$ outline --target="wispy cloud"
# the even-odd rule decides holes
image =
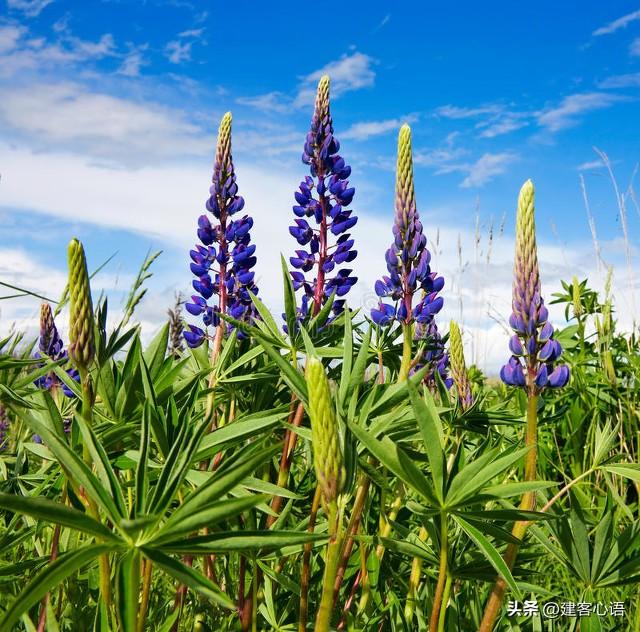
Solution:
[[[375,60],[368,55],[356,51],[350,54],[343,55],[339,60],[333,61],[304,77],[294,101],[296,107],[308,105],[313,102],[317,82],[323,75],[328,74],[331,78],[331,89],[333,98],[347,92],[373,86],[376,74],[373,68]]]
[[[86,40],[73,36],[66,30],[55,42],[49,42],[42,38],[28,38],[29,32],[25,27],[10,25],[0,26],[0,77],[12,77],[25,70],[40,70],[58,65],[65,65],[101,59],[108,56],[116,56],[116,49],[113,36],[109,33],[105,34],[97,41]]]
[[[502,110],[501,106],[494,104],[485,105],[477,107],[461,107],[449,104],[436,108],[435,114],[442,117],[456,120],[461,119],[476,118],[490,114],[496,114]]]
[[[390,20],[391,18],[391,14],[386,14],[373,30],[372,33],[374,34],[381,30]]]
[[[140,76],[140,72],[142,67],[149,64],[149,61],[143,56],[143,52],[147,47],[146,45],[134,49],[126,55],[117,71],[118,74],[128,77],[136,77]]]
[[[640,72],[636,73],[632,73],[612,76],[598,82],[597,86],[602,89],[611,89],[635,87],[640,87]]]
[[[593,31],[592,35],[597,36],[612,34],[619,30],[627,27],[631,23],[637,20],[640,20],[640,9],[639,9],[614,20],[611,22]]]
[[[179,37],[184,38],[193,38],[197,39],[201,38],[205,30],[204,26],[203,28],[185,30],[179,33]]]
[[[51,4],[54,0],[7,0],[7,5],[9,9],[20,11],[28,17],[36,17],[42,12],[44,8]]]
[[[579,171],[586,171],[604,168],[604,163],[600,160],[594,160],[592,161],[588,161],[581,164],[575,168]]]
[[[505,115],[496,117],[486,122],[480,123],[476,126],[484,128],[480,134],[481,138],[491,138],[509,133],[530,125],[528,120],[526,120],[529,114],[507,113]]]
[[[197,126],[185,120],[179,112],[154,104],[129,100],[90,90],[76,83],[30,83],[26,88],[13,88],[0,102],[0,127],[5,137],[28,139],[35,148],[46,149],[52,146],[74,152],[80,151],[91,157],[126,164],[134,164],[138,156],[146,163],[155,155],[157,160],[178,155],[203,155],[209,151],[212,140]]]
[[[605,109],[628,98],[620,95],[602,92],[589,92],[570,95],[564,98],[559,105],[545,109],[537,114],[537,123],[551,132],[556,132],[575,125],[579,122],[580,116],[588,112]]]
[[[286,112],[291,106],[291,101],[284,93],[277,91],[273,91],[268,93],[252,97],[240,97],[236,99],[236,102],[242,105],[256,108],[263,111],[282,112]]]
[[[508,166],[514,162],[518,158],[516,154],[509,152],[502,152],[500,153],[485,153],[474,163],[468,167],[468,174],[461,184],[461,187],[466,188],[478,187],[485,184],[496,176],[505,172]]]
[[[639,38],[635,38],[630,45],[629,52],[631,56],[640,56],[640,36]]]
[[[403,123],[413,123],[418,119],[417,115],[409,115],[402,118],[396,118],[377,121],[358,122],[354,124],[345,131],[340,133],[340,137],[345,139],[364,140],[387,133],[391,131],[398,130]]]
[[[168,42],[165,48],[165,55],[170,62],[174,64],[180,64],[191,59],[191,51],[193,43],[191,42],[182,42],[178,40],[174,40],[169,42]]]

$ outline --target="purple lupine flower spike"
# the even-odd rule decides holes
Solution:
[[[421,357],[419,362],[412,369],[411,373],[415,372],[426,366],[431,367],[422,381],[433,391],[436,387],[436,372],[439,376],[447,389],[451,388],[454,382],[453,378],[449,374],[449,355],[446,351],[442,337],[438,330],[436,322],[432,319],[427,325],[416,323],[415,338],[416,341],[426,341],[426,348]]]
[[[311,312],[315,316],[334,291],[336,297],[332,306],[333,318],[343,312],[345,303],[344,297],[357,281],[349,268],[335,269],[356,259],[357,251],[353,249],[354,241],[348,232],[357,222],[357,218],[348,207],[353,200],[355,189],[349,185],[350,168],[338,153],[340,145],[334,135],[329,100],[329,77],[325,75],[319,81],[310,131],[307,136],[301,160],[310,167],[310,176],[306,176],[294,195],[296,203],[292,208],[296,218],[288,230],[302,248],[295,251],[295,256],[290,257],[291,275],[295,291],[303,290],[301,305],[298,309],[298,316],[301,321]],[[314,280],[308,280],[305,274],[313,271]],[[332,242],[331,235],[337,238]]]
[[[249,322],[258,316],[250,296],[258,293],[252,269],[256,265],[255,245],[251,244],[250,231],[254,222],[248,214],[232,221],[232,216],[244,209],[244,198],[238,194],[238,189],[231,151],[231,113],[226,113],[220,122],[210,196],[206,203],[206,208],[217,221],[213,224],[208,215],[201,215],[198,220],[197,235],[200,241],[190,252],[190,269],[197,278],[191,283],[196,293],[185,305],[185,309],[194,316],[201,316],[205,326],[219,327],[221,323],[220,314],[227,314],[238,320]],[[192,348],[200,346],[207,336],[205,330],[189,324],[183,333],[187,345]],[[239,337],[243,336],[242,332],[238,332]]]
[[[569,368],[565,365],[555,365],[562,352],[561,344],[554,338],[554,328],[548,320],[548,312],[541,294],[535,231],[534,202],[534,189],[532,181],[528,180],[521,189],[518,202],[512,307],[512,312],[509,321],[514,333],[509,342],[509,347],[512,354],[507,364],[501,368],[500,377],[506,384],[526,388],[530,395],[537,395],[547,386],[557,388],[567,384],[569,377]]]
[[[381,326],[387,326],[397,321],[404,325],[411,325],[417,323],[425,328],[433,321],[434,315],[440,311],[443,305],[443,299],[438,294],[444,286],[444,279],[431,270],[430,265],[431,254],[427,248],[427,242],[416,206],[414,190],[411,133],[409,126],[404,124],[399,132],[396,180],[395,211],[393,229],[394,241],[386,252],[385,257],[388,273],[375,283],[375,290],[380,300],[379,307],[371,310],[372,321]],[[414,306],[414,296],[421,292],[420,300]],[[388,298],[392,303],[382,301]]]
[[[35,357],[47,357],[53,361],[68,360],[68,355],[57,329],[51,307],[48,303],[42,303],[40,311],[40,333],[38,346],[39,350]],[[52,372],[45,375],[39,378],[35,381],[36,386],[52,391],[60,387],[67,397],[75,397],[73,391]],[[70,366],[66,369],[66,373],[73,379],[78,382],[80,381],[80,375],[76,368]]]

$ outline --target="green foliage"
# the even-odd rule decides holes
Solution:
[[[351,630],[426,630],[444,558],[447,577],[438,630],[476,630],[495,577],[504,577],[512,598],[563,601],[624,601],[629,625],[638,620],[637,586],[640,576],[638,429],[640,418],[640,358],[637,339],[617,331],[610,297],[603,300],[582,281],[564,285],[556,300],[566,305],[569,325],[558,334],[573,376],[567,389],[547,392],[540,404],[538,481],[522,482],[524,406],[521,396],[470,369],[475,403],[463,411],[443,387],[431,391],[422,384],[426,368],[399,382],[398,337],[385,333],[348,311],[328,325],[331,301],[305,328],[295,325],[295,300],[287,273],[284,277],[287,336],[259,298],[253,298],[261,319],[253,326],[231,321],[248,336],[227,335],[213,367],[206,348],[168,354],[168,326],[143,346],[137,325],[129,325],[153,256],[147,257],[121,322],[107,334],[107,301],[99,301],[95,311],[95,358],[87,370],[94,396],[90,419],[81,405],[85,393],[57,363],[34,361],[19,335],[0,341],[0,403],[11,419],[8,449],[0,455],[0,630],[34,630],[43,607],[48,630],[114,629],[129,630],[300,630],[301,603],[306,600],[308,630],[321,601],[326,564],[337,567],[333,626]],[[330,395],[335,446],[345,470],[335,504],[343,530],[335,544],[336,523],[314,498],[317,483],[304,370],[310,356],[321,359]],[[515,565],[510,569],[503,557],[518,519],[532,523]],[[52,370],[77,394],[72,399],[38,389],[34,380]],[[503,616],[498,630],[539,630],[540,620]],[[108,561],[113,606],[101,605],[100,560]],[[523,493],[536,493],[536,511],[524,511],[515,504]],[[205,416],[208,397],[213,396],[213,417]],[[611,617],[600,620],[603,631],[615,623]],[[405,608],[410,583],[413,608]]]

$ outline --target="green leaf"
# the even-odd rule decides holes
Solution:
[[[350,430],[378,461],[404,482],[411,487],[432,505],[439,506],[439,502],[427,479],[403,450],[396,445],[389,437],[385,437],[381,440],[377,440],[371,433],[355,424],[348,422]]]
[[[98,439],[93,430],[82,416],[76,414],[75,419],[83,438],[84,447],[88,450],[98,477],[104,487],[110,491],[110,495],[114,502],[121,517],[127,516],[127,511],[121,486],[117,478],[104,448]]]
[[[135,504],[135,516],[141,516],[146,510],[147,497],[149,489],[148,472],[148,463],[149,443],[150,427],[148,406],[145,406],[142,417],[142,422],[140,444],[140,454],[135,476],[135,487],[136,491]]]
[[[223,607],[232,610],[235,608],[235,603],[215,584],[207,578],[192,568],[155,549],[147,547],[142,547],[143,554],[157,566],[186,586]]]
[[[285,319],[288,332],[291,339],[295,336],[296,328],[296,299],[292,281],[286,261],[283,255],[281,253],[281,267],[283,280]]]
[[[20,620],[21,616],[42,599],[47,593],[51,591],[72,574],[100,555],[114,550],[112,545],[92,543],[63,554],[56,560],[51,562],[26,585],[14,601],[5,612],[0,623],[0,630],[12,630],[14,624]]]
[[[417,390],[410,383],[408,387],[411,401],[431,469],[435,493],[441,506],[444,498],[446,463],[443,449],[444,443],[443,432],[441,422],[430,393],[426,392],[425,397],[427,403],[419,397]]]
[[[640,483],[640,464],[634,463],[617,463],[613,464],[601,465],[599,468],[614,474],[625,477]]]
[[[215,553],[245,552],[256,551],[263,553],[269,551],[278,551],[286,547],[297,546],[326,540],[329,535],[284,531],[228,531],[209,534],[165,543],[161,546],[162,550],[178,554],[184,554],[199,555]]]
[[[134,549],[127,552],[119,561],[117,573],[117,608],[122,632],[136,632],[138,609],[140,570],[140,555],[139,550]]]
[[[482,533],[458,515],[453,515],[453,518],[463,530],[478,547],[484,556],[490,563],[505,581],[518,599],[521,599],[521,593],[507,565],[498,551]]]
[[[37,497],[19,496],[0,492],[0,507],[21,515],[27,515],[39,520],[63,526],[92,535],[96,537],[116,542],[123,542],[105,526],[88,515],[74,508],[55,502],[43,497]]]

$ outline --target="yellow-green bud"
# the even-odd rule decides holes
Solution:
[[[455,383],[458,394],[459,401],[463,409],[469,408],[472,403],[472,398],[471,387],[466,367],[462,339],[460,329],[455,321],[451,321],[449,332],[449,349],[451,373]]]
[[[575,275],[572,280],[572,302],[574,315],[577,319],[582,315],[583,311],[581,299],[581,290],[580,283]]]
[[[337,421],[327,377],[321,361],[316,358],[308,358],[306,368],[306,378],[309,399],[308,412],[311,422],[314,463],[316,474],[323,498],[324,503],[328,505],[336,501],[344,485],[345,475]]]
[[[68,282],[70,301],[70,318],[68,354],[71,359],[78,368],[87,369],[94,357],[94,320],[89,278],[83,245],[75,237],[68,245],[68,265],[69,273]]]

